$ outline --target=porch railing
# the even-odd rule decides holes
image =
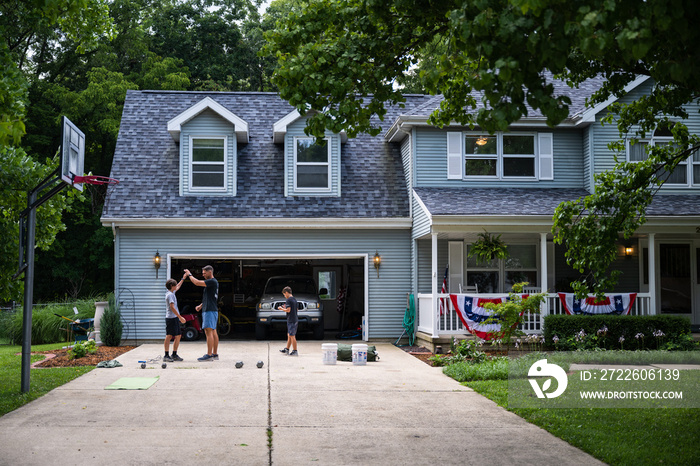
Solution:
[[[419,294],[417,296],[417,330],[428,334],[434,337],[454,335],[460,335],[468,333],[455,311],[449,298],[449,294],[438,294],[438,307],[434,316],[432,306],[432,294]],[[549,293],[543,305],[540,315],[527,313],[523,317],[523,321],[520,328],[525,333],[539,334],[543,332],[544,317],[551,314],[566,314],[557,293]],[[651,297],[649,293],[638,293],[629,315],[651,315],[655,313],[651,303]],[[473,296],[488,298],[503,296],[503,294],[477,294]],[[443,311],[441,315],[439,302],[443,300]]]

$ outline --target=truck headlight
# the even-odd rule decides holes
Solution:
[[[272,304],[270,303],[261,303],[259,307],[261,308],[259,309],[272,309]]]
[[[318,309],[319,306],[318,303],[308,303],[307,306],[308,309]]]

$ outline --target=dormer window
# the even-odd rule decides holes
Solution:
[[[327,139],[323,140],[323,144],[317,144],[315,138],[305,138],[297,137],[295,140],[295,151],[294,155],[295,173],[295,190],[322,191],[331,191],[330,181],[331,176],[330,169],[330,146]]]
[[[190,189],[193,191],[226,191],[226,153],[227,137],[191,137],[191,150],[190,159],[191,181]]]

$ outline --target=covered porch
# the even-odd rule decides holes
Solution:
[[[564,247],[554,244],[551,230],[553,209],[565,198],[547,195],[539,210],[532,211],[532,206],[521,209],[520,215],[506,211],[502,214],[469,211],[442,213],[430,196],[416,196],[426,228],[414,235],[413,249],[415,265],[414,290],[416,306],[416,333],[421,344],[432,347],[450,342],[453,336],[464,337],[469,335],[452,306],[448,293],[462,293],[485,298],[502,296],[510,292],[514,283],[528,281],[527,293],[546,292],[547,296],[540,315],[526,315],[521,328],[525,333],[542,333],[544,316],[565,313],[557,292],[571,292],[570,283],[581,275],[566,264]],[[680,315],[688,318],[696,332],[700,322],[700,244],[695,226],[700,216],[656,217],[650,215],[647,223],[632,239],[618,242],[618,256],[612,267],[622,272],[616,289],[608,294],[637,293],[629,315]],[[508,245],[509,259],[495,260],[488,264],[479,263],[469,254],[471,246],[484,231],[500,237]]]

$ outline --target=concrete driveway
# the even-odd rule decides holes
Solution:
[[[219,347],[220,361],[196,362],[206,349],[204,341],[181,343],[179,354],[186,360],[161,369],[160,362],[142,370],[137,361],[162,355],[162,344],[145,344],[117,358],[124,367],[95,370],[0,418],[0,465],[194,465],[198,464],[275,465],[543,465],[577,465],[602,464],[597,460],[509,412],[391,344],[376,344],[380,360],[360,367],[344,361],[332,366],[322,364],[321,341],[300,341],[298,358],[279,354],[282,342],[225,341]],[[120,378],[157,377],[158,381],[147,390],[104,390]],[[241,370],[234,367],[238,360],[245,362]],[[258,360],[265,361],[262,370],[255,367]]]

